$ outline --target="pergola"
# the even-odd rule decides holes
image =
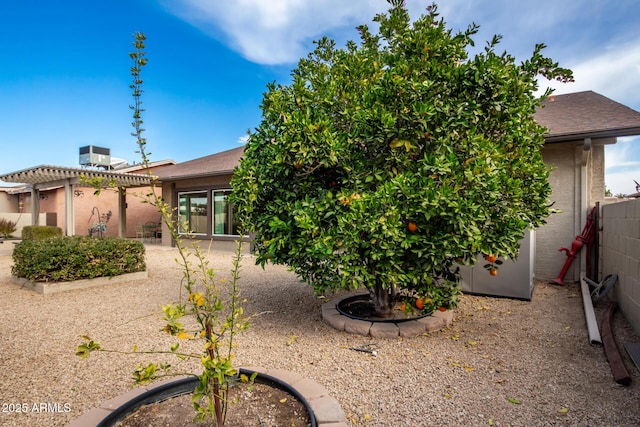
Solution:
[[[97,182],[102,179],[103,185],[119,188],[118,210],[120,219],[118,233],[120,237],[124,237],[126,233],[126,188],[133,187],[148,186],[157,177],[144,173],[139,174],[131,173],[124,173],[112,171],[102,171],[94,169],[74,168],[44,165],[0,175],[0,180],[6,182],[27,184],[31,186],[31,199],[32,225],[39,225],[40,196],[40,190],[56,187],[65,187],[65,221],[67,235],[73,235],[75,231],[74,204],[74,187],[91,187],[90,182]]]

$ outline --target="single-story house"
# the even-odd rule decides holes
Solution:
[[[592,91],[550,96],[535,115],[537,121],[550,130],[545,137],[544,161],[551,168],[550,183],[553,189],[551,200],[561,212],[552,215],[545,226],[539,228],[535,234],[535,276],[541,279],[551,279],[556,277],[567,259],[564,253],[559,252],[559,247],[570,247],[573,240],[582,232],[588,212],[597,202],[605,202],[604,161],[604,146],[610,144],[616,144],[616,137],[640,135],[640,113]],[[198,238],[217,241],[232,241],[238,238],[232,208],[227,198],[231,190],[229,184],[233,171],[243,154],[243,146],[233,149],[169,166],[156,173],[162,184],[163,197],[177,207],[183,220],[187,220]],[[580,273],[585,268],[575,261],[565,277],[565,281],[578,281]],[[163,245],[172,245],[167,233],[163,233]]]
[[[605,202],[604,159],[604,146],[616,143],[617,137],[640,135],[640,113],[592,91],[550,96],[535,115],[537,121],[549,129],[543,150],[544,161],[551,168],[550,183],[553,189],[551,200],[560,212],[551,216],[545,225],[535,231],[535,276],[541,279],[556,278],[567,257],[557,250],[561,247],[570,247],[572,242],[582,231],[590,208],[598,202]],[[163,198],[176,207],[182,220],[186,220],[196,238],[216,241],[220,246],[238,239],[233,207],[228,201],[232,173],[243,154],[243,146],[233,149],[177,164],[163,163],[152,171],[161,183]],[[85,234],[91,219],[85,220],[93,206],[98,206],[98,199],[93,199],[90,190],[79,188],[79,174],[88,170],[46,166],[2,175],[0,180],[11,182],[23,182],[32,185],[23,197],[30,198],[31,212],[57,212],[57,224],[62,224],[66,234]],[[100,213],[112,211],[113,233],[125,237],[135,237],[132,222],[160,221],[157,212],[139,213],[134,221],[126,222],[126,211],[136,209],[137,202],[129,204],[121,195],[112,200],[100,200]],[[131,176],[142,172],[139,167],[133,169],[102,173],[117,176],[125,187],[143,187],[142,193],[147,192],[147,182]],[[577,281],[585,267],[585,259],[575,262],[565,276],[565,281]],[[83,216],[77,215],[80,221],[69,221],[69,212],[74,212],[73,201],[87,199],[82,208]],[[168,246],[173,244],[168,233],[163,229],[161,243]],[[59,195],[48,196],[47,189],[58,188]]]
[[[189,225],[193,235],[197,238],[222,242],[233,242],[239,238],[232,205],[228,201],[228,197],[231,191],[230,181],[234,170],[243,155],[244,146],[169,166],[155,173],[161,183],[163,199],[170,201],[171,207],[176,207],[181,220]],[[164,232],[162,241],[163,245],[172,245],[169,233]]]

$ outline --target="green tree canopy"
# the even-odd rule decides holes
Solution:
[[[358,27],[361,43],[349,42],[341,50],[327,37],[316,42],[316,48],[294,68],[290,85],[269,84],[261,105],[263,119],[246,144],[244,156],[233,177],[234,200],[239,218],[256,236],[257,262],[269,261],[288,265],[317,290],[367,287],[375,298],[380,315],[386,314],[402,294],[429,295],[448,294],[450,304],[456,291],[455,263],[471,262],[479,253],[515,256],[525,228],[541,225],[549,214],[547,171],[541,156],[544,129],[532,117],[539,102],[537,76],[567,81],[572,74],[541,54],[544,44],[535,46],[531,58],[518,65],[512,55],[496,52],[500,37],[496,35],[483,51],[470,57],[468,50],[478,29],[475,24],[457,34],[448,29],[432,4],[423,15],[412,23],[404,5],[394,1],[387,14],[376,15],[377,35],[365,25]]]

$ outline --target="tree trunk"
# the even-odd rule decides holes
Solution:
[[[385,288],[381,280],[377,279],[374,287],[369,290],[372,301],[373,301],[375,310],[374,315],[380,318],[387,318],[392,317],[392,311],[396,301],[395,285],[389,285]]]

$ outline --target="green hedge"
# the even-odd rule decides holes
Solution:
[[[22,230],[22,240],[35,240],[46,239],[48,238],[62,236],[62,230],[60,227],[52,226],[25,226]]]
[[[99,277],[108,277],[146,270],[144,245],[137,241],[113,237],[95,238],[84,236],[71,236],[69,237],[57,237],[39,240],[24,240],[15,246],[13,253],[14,264],[11,269],[13,275],[35,281],[45,282],[52,281],[69,281]]]

